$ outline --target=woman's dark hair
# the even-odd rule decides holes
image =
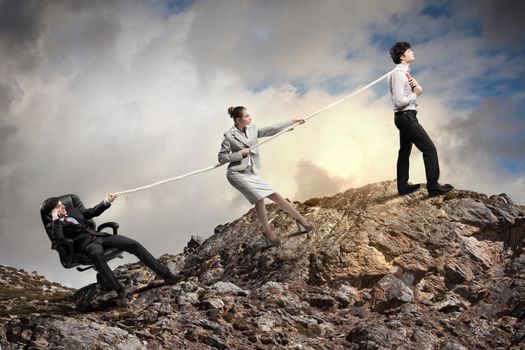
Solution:
[[[390,55],[394,63],[399,64],[401,63],[401,57],[407,50],[411,48],[411,44],[407,42],[396,42],[398,43],[394,44],[390,50]]]
[[[238,106],[236,107],[230,107],[228,108],[228,112],[230,116],[234,121],[235,122],[238,118],[242,118],[243,116],[243,110],[246,108],[242,106]]]

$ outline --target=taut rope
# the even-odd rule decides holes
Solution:
[[[225,164],[218,164],[201,169],[195,170],[179,176],[163,180],[147,185],[117,192],[114,193],[117,195],[122,195],[150,189],[157,186],[171,182],[181,180],[192,176],[210,171]],[[335,106],[341,103],[351,97],[371,87],[389,76],[395,69],[385,74],[379,78],[360,88],[354,91],[348,95],[303,118],[306,121]],[[251,150],[274,139],[298,125],[300,123],[295,123],[285,129],[274,135],[265,139],[250,147]]]

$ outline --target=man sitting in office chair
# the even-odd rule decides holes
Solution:
[[[184,278],[172,273],[156,259],[141,244],[134,240],[121,235],[112,235],[102,232],[98,232],[91,228],[87,221],[100,215],[110,207],[117,195],[109,194],[104,200],[92,208],[78,210],[74,208],[68,208],[69,212],[60,200],[56,197],[50,197],[44,201],[43,210],[50,215],[52,220],[46,225],[46,230],[51,237],[66,237],[74,240],[74,250],[86,254],[92,261],[97,270],[107,284],[117,292],[117,304],[122,307],[127,304],[125,289],[119,282],[103,257],[104,249],[114,248],[131,253],[159,276],[163,278],[167,284],[175,284]]]

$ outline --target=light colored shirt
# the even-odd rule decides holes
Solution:
[[[77,219],[76,219],[73,217],[71,217],[67,216],[66,219],[67,217],[67,221],[72,222],[74,224],[78,225],[80,224]],[[65,218],[62,218],[62,220],[63,222]]]
[[[408,80],[407,74],[410,70],[409,66],[402,64],[398,64],[396,68],[388,78],[389,89],[395,112],[399,112],[407,110],[417,110],[417,95],[413,92]]]
[[[71,217],[67,216],[67,221],[71,222],[78,225],[81,224],[73,217]],[[53,221],[56,220],[61,220],[59,221],[64,222],[65,217],[61,217],[59,218],[58,216],[54,216],[52,217]]]
[[[256,151],[252,149],[248,155],[247,154],[248,162],[248,166],[251,167],[253,166],[253,161],[252,163],[251,155],[252,153],[256,153]],[[241,132],[234,126],[232,129],[232,130],[236,130],[240,132],[246,139],[247,137],[247,130],[245,134]],[[247,125],[246,128],[250,128],[253,126],[251,125]]]

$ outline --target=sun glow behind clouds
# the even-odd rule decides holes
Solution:
[[[2,263],[32,270],[47,266],[43,272],[55,280],[76,280],[78,274],[57,269],[55,254],[39,248],[48,244],[37,216],[26,219],[48,195],[77,192],[88,206],[99,201],[107,192],[142,185],[214,164],[223,133],[232,126],[225,110],[232,105],[247,105],[258,127],[309,114],[389,71],[393,67],[386,50],[396,40],[414,41],[416,54],[413,72],[426,90],[420,100],[419,118],[438,148],[443,180],[464,188],[491,193],[506,192],[518,201],[525,202],[523,163],[525,93],[522,37],[521,2],[460,2],[386,1],[353,2],[349,1],[184,1],[60,2],[2,1],[0,17],[0,46],[4,55],[0,64],[0,169],[0,226]],[[351,187],[395,178],[398,138],[385,81],[372,89],[347,101],[261,148],[263,163],[262,175],[279,191],[292,199],[328,195]],[[102,218],[119,222],[125,233],[142,242],[155,254],[180,252],[191,233],[209,235],[217,224],[232,221],[251,207],[225,180],[224,169],[121,199]],[[411,182],[426,182],[421,155],[414,147],[411,162]],[[33,258],[21,260],[20,251],[34,250]],[[27,235],[40,238],[28,247]],[[154,213],[158,217],[153,224],[149,217]]]

